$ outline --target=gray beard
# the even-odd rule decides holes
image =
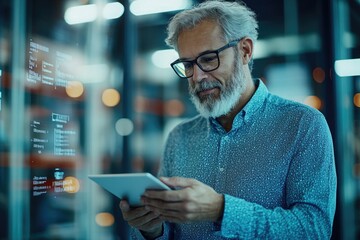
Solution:
[[[210,81],[206,81],[204,80],[200,82],[193,88],[189,85],[190,98],[197,110],[203,117],[208,118],[216,118],[221,116],[226,115],[234,108],[239,101],[242,95],[246,88],[245,74],[242,70],[238,60],[236,58],[234,65],[234,72],[229,80],[225,82],[225,85],[221,85],[220,82],[212,80]],[[220,97],[217,99],[211,96],[206,97],[206,99],[200,100],[196,92],[205,89],[212,88],[217,86],[220,90]]]

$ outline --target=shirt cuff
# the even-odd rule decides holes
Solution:
[[[234,238],[238,237],[238,233],[241,232],[246,236],[247,234],[251,235],[251,229],[253,218],[250,216],[252,205],[242,199],[238,198],[225,194],[224,195],[224,211],[223,218],[221,224],[221,236],[229,238]]]
[[[166,223],[164,223],[163,226],[163,232],[162,236],[155,238],[155,240],[165,240],[170,239],[169,236],[171,235],[169,234],[170,230],[169,225]],[[139,230],[135,228],[132,228],[132,234],[131,239],[142,240],[146,240]]]

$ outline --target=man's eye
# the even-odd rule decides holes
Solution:
[[[184,62],[183,65],[185,70],[191,69],[193,65],[191,62]]]
[[[217,60],[217,59],[216,55],[208,55],[201,57],[199,60],[200,63],[209,63]]]

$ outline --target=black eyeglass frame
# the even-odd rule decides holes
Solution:
[[[194,60],[184,60],[178,59],[173,62],[170,64],[172,68],[179,77],[182,78],[186,79],[192,77],[194,71],[191,72],[193,73],[189,76],[181,76],[179,72],[177,71],[175,66],[173,65],[180,63],[189,63],[193,67],[195,63],[202,71],[206,72],[210,72],[215,70],[219,68],[220,66],[220,62],[219,53],[231,47],[232,47],[236,46],[238,42],[242,40],[242,38],[238,39],[236,39],[231,41],[227,44],[220,48],[216,50],[205,52],[196,57]],[[198,59],[203,56],[209,54],[213,54],[211,53],[215,53],[218,61],[218,63],[216,67],[210,70],[203,69],[203,67],[198,63]]]

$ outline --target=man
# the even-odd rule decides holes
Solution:
[[[259,80],[252,80],[251,67],[254,44],[257,38],[257,24],[254,13],[242,4],[218,1],[207,1],[190,10],[186,10],[176,15],[169,24],[167,43],[178,51],[180,58],[171,65],[179,77],[188,79],[190,96],[200,115],[177,126],[169,135],[159,175],[164,183],[176,189],[171,191],[146,191],[142,199],[144,207],[132,208],[125,201],[121,201],[120,206],[124,219],[135,229],[134,236],[138,238],[183,239],[330,239],[335,208],[336,180],[332,140],[326,121],[320,112],[304,105],[280,98],[269,93],[265,85]]]

